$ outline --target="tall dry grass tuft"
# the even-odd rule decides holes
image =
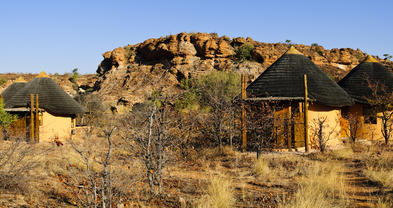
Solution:
[[[371,180],[379,183],[383,186],[387,188],[393,188],[393,162],[392,153],[390,152],[382,152],[378,154],[371,154],[366,156],[368,157],[365,157],[365,163],[366,167],[363,171],[366,177],[367,177]]]
[[[270,161],[263,157],[259,157],[256,161],[254,165],[253,170],[254,174],[255,174],[262,177],[268,176],[271,172],[271,168],[270,170],[269,165]]]
[[[324,164],[316,162],[311,166],[307,170],[305,175],[300,178],[299,183],[299,187],[297,191],[291,200],[286,202],[285,201],[281,202],[280,207],[289,208],[299,208],[297,207],[308,208],[343,207],[346,203],[346,194],[344,188],[344,182],[338,173],[341,171],[341,167],[337,164]]]
[[[229,208],[234,207],[234,205],[236,201],[233,188],[230,180],[223,178],[225,177],[216,176],[211,179],[207,195],[203,196],[200,200],[197,205],[198,208]]]
[[[377,203],[375,204],[375,208],[389,208],[393,207],[393,204],[391,200],[390,200],[379,198]]]
[[[205,148],[200,151],[198,155],[199,158],[208,159],[206,160],[213,159],[218,157],[222,157],[230,156],[228,157],[235,156],[238,154],[232,147],[228,146],[223,146],[221,150],[219,147],[209,148]]]

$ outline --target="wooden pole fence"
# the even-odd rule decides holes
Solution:
[[[40,119],[39,116],[39,98],[38,94],[36,94],[36,98],[35,113],[35,135],[36,133],[35,141],[38,143],[40,139],[39,132],[40,121],[38,120]]]
[[[247,96],[246,93],[246,82],[245,75],[243,74],[241,74],[241,128],[242,146],[242,151],[244,152],[246,151],[247,143],[247,137],[246,120],[245,101],[245,100]]]
[[[30,141],[34,142],[35,138],[34,140],[35,133],[34,135],[34,94],[30,94]]]
[[[308,152],[309,150],[309,140],[308,123],[308,93],[307,80],[307,76],[308,75],[304,74],[304,109],[304,138],[305,148],[305,152]]]

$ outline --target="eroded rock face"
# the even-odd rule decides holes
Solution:
[[[234,70],[239,70],[248,74],[249,81],[255,79],[268,67],[273,63],[289,48],[289,44],[279,43],[262,43],[249,38],[238,37],[232,39],[226,36],[220,37],[216,34],[198,33],[179,33],[179,34],[153,39],[149,39],[141,43],[118,48],[103,54],[103,59],[97,70],[99,77],[95,85],[95,93],[100,96],[108,103],[113,106],[126,105],[131,108],[133,104],[143,102],[153,90],[160,88],[169,93],[176,93],[180,91],[179,84],[182,79],[203,75],[215,70],[229,71]],[[366,54],[359,50],[347,48],[327,50],[316,44],[309,46],[297,44],[296,48],[320,67],[331,77],[338,80],[365,58]],[[251,52],[252,60],[239,64],[236,57],[236,49],[245,44],[251,44],[255,47]],[[388,60],[376,58],[391,71],[393,64]]]

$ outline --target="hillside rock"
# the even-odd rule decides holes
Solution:
[[[99,65],[97,71],[99,76],[95,86],[95,94],[99,96],[110,105],[115,108],[131,107],[135,103],[143,102],[153,90],[160,88],[169,93],[176,93],[180,91],[179,84],[182,79],[202,75],[216,70],[227,71],[237,70],[247,73],[249,82],[254,79],[273,63],[290,47],[286,43],[262,43],[249,38],[238,37],[232,39],[226,36],[219,37],[216,33],[180,33],[175,35],[149,39],[139,44],[116,48],[103,54],[103,60]],[[363,60],[367,55],[359,49],[355,50],[350,48],[333,49],[327,50],[316,44],[310,46],[295,44],[296,48],[320,67],[333,79],[338,80]],[[252,59],[239,64],[236,54],[238,48],[245,44],[251,44],[255,47],[250,51]],[[392,62],[375,57],[391,71],[393,67]]]

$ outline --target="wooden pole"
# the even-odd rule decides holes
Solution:
[[[288,140],[287,146],[289,151],[291,151],[292,141],[292,121],[291,117],[292,113],[291,114],[292,110],[291,107],[292,107],[290,103],[290,106],[288,108],[287,125],[286,129],[287,133],[287,142]]]
[[[242,100],[241,101],[241,119],[242,143],[242,151],[244,152],[246,151],[247,143],[247,138],[246,119],[245,102],[246,96],[247,98],[246,91],[246,82],[245,75],[243,74],[241,74],[241,95]]]
[[[30,141],[34,141],[34,134],[35,136],[34,131],[34,94],[30,94]]]
[[[36,94],[36,98],[35,113],[35,128],[36,138],[36,142],[38,143],[40,138],[39,135],[39,128],[40,124],[39,117],[39,98],[38,94]]]
[[[308,97],[307,76],[308,75],[304,74],[304,109],[304,133],[305,151],[308,152],[309,150],[309,141],[308,136],[309,138],[308,131]]]

